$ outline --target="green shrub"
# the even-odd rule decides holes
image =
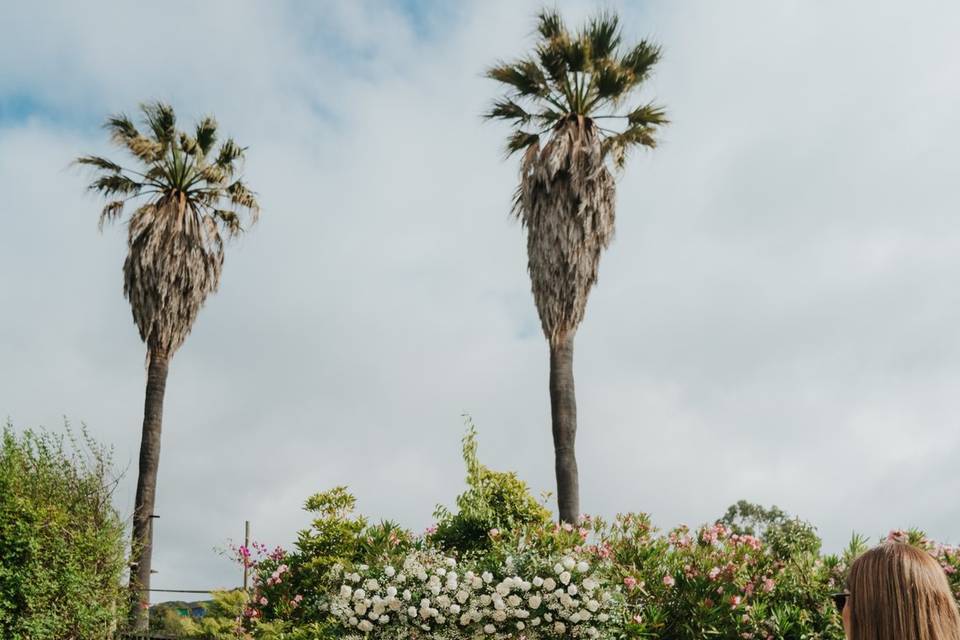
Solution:
[[[846,552],[824,556],[815,527],[774,507],[767,508],[740,501],[718,521],[695,530],[682,526],[661,534],[646,514],[623,514],[610,521],[584,516],[576,526],[555,523],[515,474],[492,472],[477,460],[475,430],[469,425],[463,444],[468,489],[456,499],[456,511],[437,509],[438,525],[419,538],[391,523],[372,524],[353,513],[354,498],[342,487],[311,497],[306,506],[317,515],[309,529],[301,533],[292,554],[256,545],[256,558],[240,554],[255,571],[255,588],[242,612],[243,637],[264,640],[349,639],[392,640],[438,637],[459,640],[491,637],[497,640],[565,640],[576,638],[695,640],[706,638],[756,640],[842,640],[842,624],[828,594],[840,590],[850,563],[869,547],[865,538],[854,536]],[[939,560],[960,598],[960,549],[930,542],[920,531],[892,531],[888,538],[925,548]]]
[[[502,531],[517,534],[530,527],[541,527],[550,521],[550,512],[531,495],[528,486],[515,473],[494,471],[481,464],[477,456],[476,429],[468,422],[467,432],[463,439],[462,453],[466,468],[468,489],[456,499],[457,513],[452,513],[444,506],[438,506],[434,514],[437,521],[436,529],[431,531],[431,541],[447,550],[460,553],[482,552],[490,549],[494,540]]]
[[[61,640],[68,637],[95,640],[111,637],[122,600],[121,579],[125,569],[124,526],[110,502],[113,486],[111,452],[95,443],[84,431],[79,438],[58,436],[45,432],[25,431],[18,437],[8,423],[3,430],[0,445],[0,637],[11,640]]]

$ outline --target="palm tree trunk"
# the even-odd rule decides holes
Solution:
[[[148,611],[144,604],[149,602],[152,552],[152,529],[161,439],[162,416],[165,387],[168,371],[169,359],[166,353],[151,350],[149,358],[139,463],[138,480],[134,510],[131,552],[131,570],[129,583],[131,604],[129,618],[131,630],[135,632],[146,632],[148,627]]]
[[[573,332],[550,345],[550,391],[558,502],[560,521],[575,524],[580,516],[578,471],[575,453],[575,442],[577,423],[573,367]]]

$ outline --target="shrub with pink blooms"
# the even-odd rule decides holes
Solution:
[[[610,520],[585,516],[575,525],[552,523],[516,475],[491,472],[477,462],[473,430],[463,441],[469,488],[457,501],[458,512],[437,509],[438,522],[418,536],[389,522],[374,524],[353,513],[354,499],[343,487],[311,497],[306,506],[316,517],[289,552],[260,545],[236,549],[237,557],[255,573],[254,587],[229,625],[239,637],[267,640],[347,639],[550,640],[585,638],[691,640],[706,638],[777,640],[842,640],[842,625],[828,594],[841,590],[851,560],[868,548],[865,539],[856,535],[842,555],[823,555],[814,527],[777,509],[738,502],[719,521],[693,529],[682,526],[661,533],[646,514],[621,514]],[[960,549],[933,543],[918,531],[892,531],[887,539],[915,544],[936,556],[960,598]]]

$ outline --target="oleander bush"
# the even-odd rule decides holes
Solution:
[[[843,554],[823,555],[815,527],[776,508],[737,502],[718,521],[693,529],[683,526],[661,533],[646,514],[621,514],[610,520],[585,516],[577,525],[550,523],[548,513],[516,475],[491,471],[477,461],[475,432],[469,428],[462,449],[467,469],[467,490],[456,500],[456,511],[437,508],[437,523],[418,536],[389,522],[374,524],[354,513],[355,501],[343,486],[311,497],[305,507],[316,516],[290,552],[257,544],[235,549],[238,558],[254,571],[254,589],[236,599],[215,633],[190,637],[221,638],[232,632],[241,637],[268,640],[304,640],[320,638],[526,640],[584,638],[687,640],[701,639],[842,640],[842,625],[828,594],[841,589],[849,563],[868,548],[866,539],[855,535]],[[888,538],[920,546],[938,558],[960,598],[960,550],[931,542],[918,530],[890,532]]]
[[[69,638],[96,640],[111,638],[116,628],[115,621],[123,600],[121,582],[125,568],[125,545],[124,526],[110,500],[116,478],[112,477],[111,452],[96,443],[83,432],[76,436],[68,428],[65,436],[42,431],[25,431],[17,435],[8,423],[3,429],[0,444],[0,636],[6,640],[61,640]]]

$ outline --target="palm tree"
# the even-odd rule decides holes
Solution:
[[[515,130],[507,144],[507,155],[522,151],[521,172],[512,211],[527,230],[528,267],[534,299],[550,351],[550,392],[559,513],[561,521],[574,523],[580,514],[577,464],[575,455],[576,405],[572,367],[574,335],[582,319],[590,290],[596,281],[600,256],[614,235],[615,181],[611,169],[622,170],[628,151],[635,146],[655,147],[657,129],[668,122],[663,108],[651,103],[627,106],[628,99],[641,87],[660,57],[659,47],[646,41],[622,50],[619,17],[608,13],[597,15],[575,33],[569,32],[557,11],[545,10],[538,15],[536,54],[489,68],[486,76],[507,86],[506,94],[494,103],[486,117],[510,121]]]
[[[125,114],[109,117],[105,125],[113,141],[132,155],[138,169],[130,169],[101,156],[83,156],[75,162],[95,168],[97,175],[88,188],[108,199],[100,216],[100,225],[123,218],[125,211],[131,211],[128,223],[128,253],[124,263],[124,293],[131,306],[134,321],[147,348],[147,378],[132,536],[130,585],[132,629],[139,631],[147,629],[147,613],[143,604],[151,584],[152,526],[160,449],[163,399],[170,360],[186,337],[208,295],[217,290],[224,258],[224,238],[242,233],[241,214],[248,214],[251,225],[257,219],[259,208],[256,197],[235,174],[245,150],[229,138],[217,147],[217,123],[211,116],[200,120],[192,134],[177,130],[174,110],[164,103],[141,105],[147,133],[141,133]]]

